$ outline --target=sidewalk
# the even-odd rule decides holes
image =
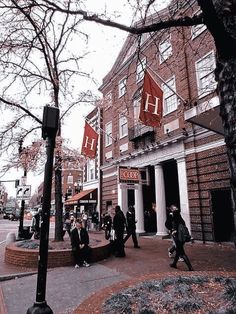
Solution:
[[[170,260],[167,255],[167,249],[170,243],[168,240],[161,240],[156,237],[139,237],[139,243],[142,249],[134,249],[130,238],[126,246],[126,258],[120,258],[111,257],[108,259],[92,265],[90,268],[75,269],[71,267],[65,267],[48,270],[47,281],[46,301],[53,311],[54,314],[70,314],[86,299],[94,293],[115,284],[125,280],[132,280],[144,275],[148,276],[153,273],[164,274],[175,274],[176,270],[169,267]],[[196,272],[209,272],[230,274],[236,277],[236,248],[232,245],[208,244],[195,243],[186,245],[186,251]],[[31,275],[21,278],[0,282],[0,305],[0,314],[25,314],[28,308],[33,305],[35,299],[37,275]],[[5,264],[3,260],[3,249],[1,245],[0,250],[1,257],[0,262],[0,279],[5,275],[22,273],[33,270],[20,269]],[[179,261],[177,274],[186,274],[186,264]]]

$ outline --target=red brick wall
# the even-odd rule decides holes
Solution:
[[[38,259],[39,251],[34,249],[28,249],[17,247],[15,243],[12,243],[7,246],[5,250],[5,262],[11,264],[21,267],[28,268],[38,268]],[[48,255],[48,268],[61,267],[66,266],[70,266],[74,264],[72,252],[69,248],[64,250],[49,250]],[[109,252],[108,243],[104,244],[97,247],[93,247],[91,253],[91,262],[96,262],[104,259],[109,256]]]

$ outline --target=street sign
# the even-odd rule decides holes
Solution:
[[[31,186],[29,185],[22,185],[17,187],[16,198],[20,200],[26,200],[30,198],[31,194]]]

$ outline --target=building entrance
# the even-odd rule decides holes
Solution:
[[[214,238],[216,242],[224,242],[231,241],[232,239],[234,228],[234,220],[232,206],[231,197],[231,193],[230,189],[225,189],[227,190],[215,190],[211,191],[212,209],[213,224],[214,232]]]
[[[165,186],[165,190],[166,206],[168,207],[173,204],[175,204],[178,208],[180,205],[179,192],[178,173],[177,168],[177,164],[175,160],[170,160],[163,163],[163,169]]]

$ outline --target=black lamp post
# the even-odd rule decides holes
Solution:
[[[50,219],[51,197],[52,180],[53,166],[53,160],[55,144],[55,139],[58,128],[59,114],[59,108],[46,106],[44,109],[43,117],[42,134],[43,139],[47,139],[47,145],[46,149],[47,153],[47,161],[45,165],[44,180],[43,196],[42,211],[42,217],[40,239],[39,255],[38,268],[37,287],[36,296],[36,301],[32,307],[27,310],[27,314],[53,314],[53,312],[45,300],[46,290],[47,265],[48,259],[48,247],[49,231]]]

